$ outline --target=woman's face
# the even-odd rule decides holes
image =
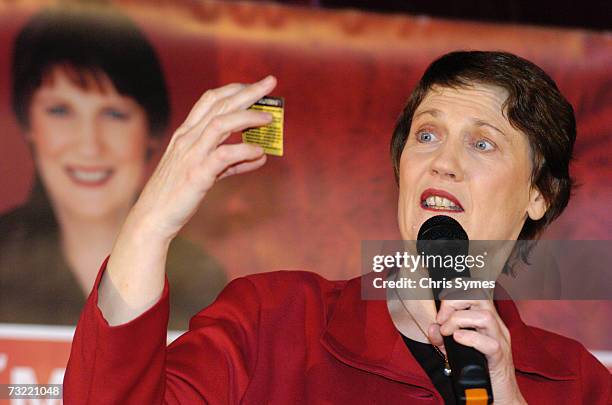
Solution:
[[[96,218],[126,213],[141,186],[145,170],[147,147],[149,142],[147,117],[144,109],[131,98],[119,95],[111,82],[106,76],[98,86],[91,76],[87,89],[80,88],[71,81],[65,70],[56,67],[47,81],[34,93],[30,108],[30,129],[27,135],[32,144],[37,169],[59,215],[75,215],[83,217]]]
[[[447,215],[459,221],[471,240],[516,240],[528,215],[535,220],[542,217],[547,206],[537,190],[531,187],[530,177],[532,169],[530,146],[525,135],[512,127],[502,111],[502,106],[507,97],[506,91],[496,86],[476,85],[469,88],[435,88],[430,91],[414,113],[409,135],[400,159],[400,191],[398,211],[399,227],[404,240],[416,240],[421,224],[434,215]]]

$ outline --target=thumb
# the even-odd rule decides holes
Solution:
[[[443,344],[443,338],[440,332],[440,325],[436,323],[434,323],[429,326],[428,331],[428,336],[431,343],[437,346],[442,346]]]

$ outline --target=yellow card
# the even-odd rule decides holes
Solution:
[[[250,109],[267,112],[272,114],[273,118],[272,122],[267,125],[243,131],[242,136],[243,142],[261,146],[267,154],[278,156],[283,156],[283,136],[284,114],[284,99],[279,97],[274,97],[266,96],[261,99],[251,106]]]

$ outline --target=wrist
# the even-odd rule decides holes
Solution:
[[[144,221],[130,214],[126,220],[116,240],[110,255],[105,275],[107,279],[103,289],[104,293],[99,296],[104,299],[98,303],[108,321],[116,324],[132,318],[133,314],[141,313],[143,308],[147,308],[159,299],[163,290],[165,278],[165,264],[170,243],[172,238],[166,236]],[[107,286],[112,284],[112,288]]]
[[[495,405],[525,405],[527,402],[522,395],[516,377],[515,371],[513,365],[496,371],[490,371],[492,385]]]
[[[135,247],[145,247],[154,250],[167,248],[176,235],[170,232],[166,231],[163,227],[159,226],[159,223],[150,217],[144,216],[133,210],[128,216],[124,224],[121,229],[118,239],[120,238],[127,243]]]

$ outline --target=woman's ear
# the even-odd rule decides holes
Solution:
[[[536,221],[542,218],[546,212],[548,208],[548,204],[543,196],[540,192],[536,186],[531,188],[529,196],[529,204],[527,210],[528,215],[531,220]]]

